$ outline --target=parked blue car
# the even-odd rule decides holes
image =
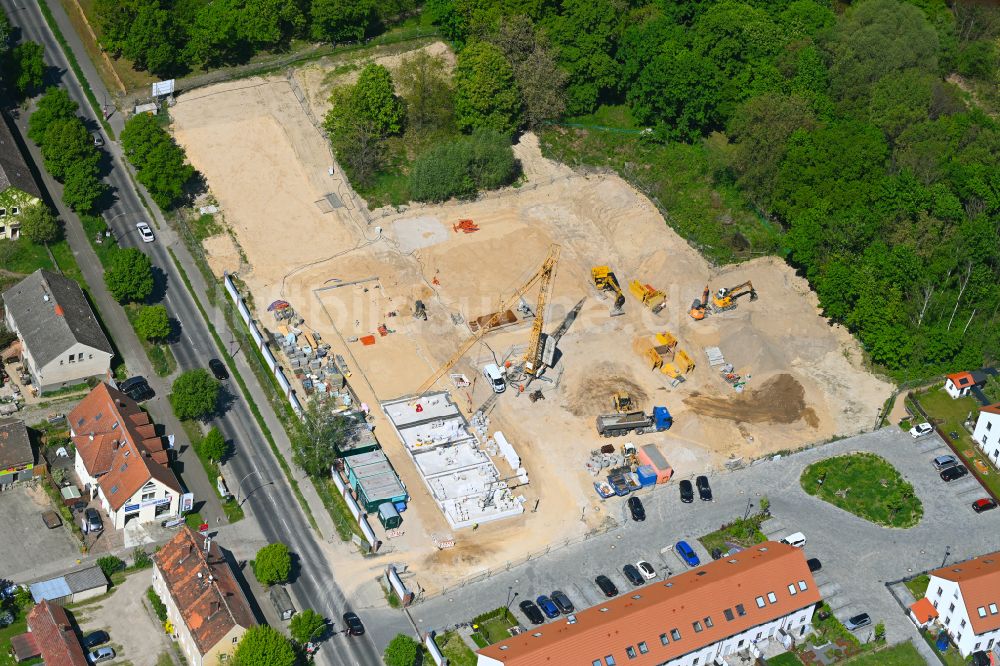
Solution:
[[[560,612],[555,603],[546,595],[542,595],[536,598],[536,604],[540,607],[547,617],[551,619],[559,616]]]
[[[675,546],[676,551],[688,566],[695,567],[700,565],[700,560],[689,544],[685,541],[681,540]]]

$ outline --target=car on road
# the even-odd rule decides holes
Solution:
[[[691,482],[687,479],[680,481],[679,485],[680,497],[682,502],[687,503],[692,503],[694,498],[693,488]]]
[[[343,614],[343,619],[346,633],[350,636],[360,636],[365,634],[365,628],[361,620],[356,613],[349,611]]]
[[[925,436],[933,432],[933,427],[927,422],[917,424],[909,430],[911,437],[915,439]]]
[[[137,402],[141,402],[153,398],[156,394],[151,388],[147,380],[141,376],[136,376],[128,379],[118,384],[119,390],[127,395],[133,400]]]
[[[972,503],[972,507],[975,512],[979,513],[990,510],[995,509],[997,505],[996,501],[990,498],[981,498]]]
[[[84,524],[86,532],[99,532],[103,530],[103,521],[98,511],[94,508],[87,508],[84,513]]]
[[[636,566],[644,579],[651,580],[655,578],[657,574],[653,566],[647,561],[641,560],[636,563]]]
[[[939,471],[952,466],[958,464],[958,460],[952,455],[944,455],[934,458],[932,461],[933,466]]]
[[[822,565],[819,559],[815,558],[809,558],[807,561],[807,565],[811,574],[822,569]]]
[[[521,611],[532,624],[542,624],[545,620],[545,619],[541,611],[533,601],[529,600],[524,600],[518,605]]]
[[[87,658],[90,663],[99,663],[112,660],[117,656],[113,648],[109,647],[101,647],[95,650],[94,650],[87,655]]]
[[[600,575],[595,578],[595,582],[604,594],[605,596],[610,597],[616,596],[620,591],[606,575]]]
[[[948,482],[954,481],[967,475],[968,471],[966,467],[960,464],[956,464],[956,465],[948,467],[940,472],[940,477],[943,481]]]
[[[208,365],[213,375],[217,380],[222,381],[228,380],[230,376],[223,362],[215,357],[209,360]]]
[[[871,624],[871,617],[866,613],[862,613],[849,617],[843,626],[850,631],[852,631]]]
[[[559,607],[546,595],[539,595],[536,600],[537,604],[548,618],[554,618],[560,615]]]
[[[93,145],[96,147],[101,147],[106,143],[100,133],[95,132],[92,136],[93,138]]]
[[[698,490],[699,496],[702,501],[712,501],[713,499],[712,491],[707,476],[701,475],[696,478],[695,484]]]
[[[796,532],[781,539],[780,542],[797,548],[801,548],[805,546],[807,542],[805,535],[801,532]]]
[[[143,221],[135,224],[142,241],[146,243],[154,242],[155,237],[149,225]]]
[[[634,564],[626,564],[623,568],[623,573],[627,579],[635,586],[639,586],[645,583],[645,579]]]
[[[83,647],[88,650],[95,648],[107,642],[111,639],[106,631],[95,631],[85,636],[82,642]]]
[[[559,590],[556,590],[551,593],[550,597],[552,600],[563,614],[569,614],[575,611],[574,605],[565,593]]]
[[[675,548],[676,551],[681,558],[688,566],[695,567],[700,565],[700,560],[689,544],[686,541],[682,540],[676,543]]]
[[[638,522],[645,521],[646,516],[643,504],[639,498],[634,496],[629,498],[627,504],[633,520]]]

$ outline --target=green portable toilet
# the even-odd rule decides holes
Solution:
[[[378,510],[378,518],[384,529],[388,530],[397,528],[401,525],[402,519],[392,502],[386,502],[379,505]]]

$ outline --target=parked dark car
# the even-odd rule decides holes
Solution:
[[[871,617],[866,613],[861,613],[851,617],[844,623],[845,628],[852,631],[871,624]]]
[[[972,507],[975,512],[979,513],[990,510],[995,509],[997,505],[996,501],[990,498],[981,498],[972,503]]]
[[[360,636],[365,634],[365,628],[362,622],[356,613],[350,611],[343,613],[343,620],[347,634],[351,636]]]
[[[629,498],[627,504],[633,520],[639,522],[644,521],[646,517],[644,507],[641,501],[638,497],[633,496]]]
[[[712,501],[713,497],[707,476],[701,475],[696,478],[695,484],[698,490],[699,496],[702,501]]]
[[[623,567],[623,573],[628,580],[635,586],[643,585],[645,581],[643,577],[635,565],[631,564],[628,564]]]
[[[574,612],[575,608],[572,602],[564,592],[555,589],[550,596],[552,600],[563,614],[569,614]]]
[[[694,498],[693,487],[689,480],[682,480],[679,484],[680,497],[682,502],[687,503],[692,503]]]
[[[216,379],[220,381],[224,381],[229,379],[229,374],[223,362],[216,358],[211,358],[208,363],[209,368]]]
[[[948,482],[961,478],[968,474],[967,468],[964,465],[959,464],[946,468],[940,472],[940,477],[943,481]]]
[[[722,558],[724,554],[723,549],[716,547],[711,550],[711,556],[713,560],[718,560]]]
[[[520,609],[532,624],[542,624],[544,621],[544,617],[541,611],[532,600],[523,600],[519,605]]]
[[[155,397],[155,393],[150,387],[148,381],[143,377],[137,376],[128,379],[118,385],[119,389],[133,400],[137,402],[141,402]]]
[[[555,603],[546,595],[541,595],[537,597],[536,602],[546,616],[551,619],[559,616],[560,612]]]
[[[816,558],[808,558],[807,563],[810,572],[815,572],[819,571],[822,567],[820,560]]]
[[[614,584],[606,575],[600,575],[596,577],[595,581],[598,586],[605,595],[605,596],[610,597],[616,596],[619,592],[618,588]]]
[[[108,642],[110,639],[109,635],[104,631],[95,631],[85,636],[82,642],[83,646],[86,650],[90,650]]]
[[[98,511],[93,508],[87,508],[84,513],[84,522],[87,532],[99,532],[103,530],[103,521]]]

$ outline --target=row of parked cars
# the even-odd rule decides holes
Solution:
[[[681,501],[685,503],[692,503],[694,500],[694,489],[697,488],[699,498],[703,501],[713,501],[713,495],[707,476],[701,475],[696,478],[694,486],[691,481],[686,479],[679,482],[679,486]],[[633,520],[639,522],[644,521],[646,516],[642,501],[637,497],[632,495],[627,502],[628,509]]]
[[[932,461],[932,464],[939,473],[941,479],[946,482],[950,482],[964,477],[968,474],[968,470],[964,465],[960,464],[957,458],[953,455],[948,454],[935,457]],[[975,500],[971,505],[974,511],[979,513],[997,508],[997,502],[991,498],[986,497]]]

